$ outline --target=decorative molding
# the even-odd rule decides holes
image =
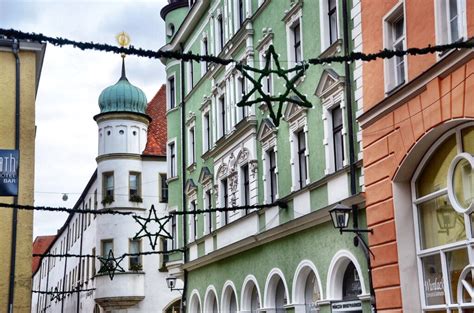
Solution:
[[[319,81],[317,87],[315,91],[315,95],[323,101],[329,96],[343,89],[344,87],[344,77],[337,74],[334,70],[330,69],[324,69]]]
[[[285,10],[284,14],[285,14],[282,20],[285,24],[292,23],[298,18],[300,17],[300,15],[298,11],[302,9],[303,5],[303,0],[291,0],[290,2],[292,6],[291,5],[291,9]]]

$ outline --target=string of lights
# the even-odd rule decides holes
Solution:
[[[50,295],[63,294],[65,295],[70,294],[81,292],[88,292],[96,290],[96,288],[91,288],[89,289],[77,289],[66,291],[48,291],[34,290],[30,291],[33,293]]]
[[[184,252],[184,250],[182,249],[171,249],[173,250],[159,251],[150,251],[135,253],[125,253],[119,256],[114,257],[117,258],[132,257],[148,255],[166,254],[170,254],[180,252]],[[36,257],[43,257],[60,258],[64,257],[65,258],[69,257],[80,258],[99,258],[100,256],[88,254],[71,254],[67,253],[63,254],[56,254],[46,253],[44,254],[34,254],[31,256]]]
[[[139,57],[156,58],[168,58],[186,61],[209,62],[225,65],[232,63],[241,63],[240,60],[221,58],[209,55],[199,55],[197,54],[157,50],[159,51],[147,50],[130,46],[127,48],[114,46],[100,43],[75,41],[67,38],[46,36],[40,33],[32,33],[11,29],[0,28],[0,34],[8,38],[43,42],[47,42],[55,46],[71,46],[83,50],[94,50],[114,53],[119,54],[134,55]],[[467,40],[441,45],[431,45],[421,48],[409,48],[405,50],[393,50],[385,49],[378,52],[371,53],[353,52],[347,55],[327,57],[323,58],[311,58],[297,67],[305,68],[305,63],[313,65],[333,63],[353,62],[358,60],[363,61],[373,61],[377,59],[388,59],[395,56],[416,55],[423,55],[441,52],[456,49],[474,48],[474,42],[472,37]]]

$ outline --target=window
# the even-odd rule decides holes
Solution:
[[[455,42],[466,36],[465,18],[465,12],[466,0],[435,0],[436,8],[437,43],[442,44],[446,44]]]
[[[137,197],[140,197],[141,179],[141,175],[140,173],[132,172],[129,175],[129,196],[130,200],[131,200]]]
[[[195,129],[194,127],[190,127],[188,130],[188,165],[191,165],[195,163],[196,162],[195,135]]]
[[[249,168],[248,164],[246,164],[241,167],[241,180],[242,184],[241,189],[241,205],[244,206],[249,206],[250,204],[250,187],[249,172]],[[245,209],[245,213],[247,214],[249,209]]]
[[[299,189],[301,189],[306,186],[308,168],[307,168],[306,145],[306,134],[304,130],[299,130],[296,135],[297,143],[297,165],[298,169],[297,173],[298,179],[298,185]]]
[[[170,76],[172,77],[168,78],[168,108],[171,109],[175,108],[176,106],[176,97],[175,82],[175,78],[174,76]]]
[[[108,173],[103,173],[103,197],[106,198],[107,198],[113,201],[114,197],[114,176],[113,172],[106,172]]]
[[[173,250],[177,249],[178,240],[177,235],[177,216],[176,214],[172,214],[171,217],[171,247]]]
[[[271,203],[275,202],[277,193],[277,175],[276,168],[277,170],[276,161],[276,154],[274,149],[269,149],[266,153],[268,168],[267,177],[268,181],[267,186],[267,199],[269,203]]]
[[[211,127],[210,118],[210,114],[211,113],[207,112],[203,115],[203,143],[204,149],[205,151],[209,151],[211,148],[211,132],[210,125]]]
[[[167,203],[168,201],[168,189],[167,178],[166,174],[162,173],[159,174],[160,178],[160,202],[163,203]]]
[[[219,51],[220,53],[223,49],[224,45],[224,28],[222,15],[219,15],[217,19],[217,26],[218,42],[217,46],[219,47]]]
[[[395,10],[385,21],[385,34],[386,38],[385,43],[386,48],[392,50],[403,50],[405,46],[405,27],[403,11],[403,6],[399,5]],[[405,65],[405,56],[396,56],[385,60],[386,78],[386,91],[388,92],[405,83],[405,76],[406,72]]]
[[[343,122],[342,109],[338,106],[332,110],[332,133],[333,141],[334,163],[334,167],[336,171],[342,169],[343,165],[344,157],[344,151],[343,132],[342,134],[343,126]]]
[[[297,24],[292,27],[293,43],[293,50],[294,62],[298,62],[302,61],[301,52],[301,36],[300,23],[298,22]]]
[[[246,92],[245,80],[244,77],[241,76],[237,78],[237,102],[240,102],[245,94]],[[245,118],[247,115],[247,106],[243,106],[241,107],[240,108],[240,118],[241,120]]]
[[[113,240],[111,239],[107,239],[109,240],[102,240],[101,243],[101,253],[102,257],[107,258],[109,254],[110,251],[114,252],[113,251]]]
[[[337,18],[337,4],[336,6],[337,1],[335,0],[327,0],[328,2],[328,12],[327,10],[328,18],[329,40],[329,45],[331,45],[338,39]]]
[[[272,95],[273,87],[273,74],[270,74],[265,77],[267,78],[263,80],[263,91],[267,93],[268,95]],[[260,54],[260,66],[262,70],[265,67],[266,63],[266,53],[267,55],[268,48],[265,48]],[[272,69],[272,64],[270,64],[270,69]]]
[[[188,82],[187,83],[188,90],[187,91],[188,93],[193,89],[194,85],[194,65],[192,60],[189,60],[187,64],[188,70],[188,74],[187,78]],[[192,54],[192,51],[187,52],[191,54]]]
[[[201,54],[206,56],[209,55],[209,51],[208,38],[206,37],[204,37],[201,42]],[[209,63],[206,61],[201,61],[201,74],[202,76],[207,72],[209,67]]]
[[[414,227],[415,231],[419,285],[421,289],[421,297],[422,307],[429,311],[433,310],[446,312],[448,307],[466,310],[472,300],[467,291],[472,285],[472,270],[462,271],[470,264],[474,262],[472,246],[474,239],[473,227],[474,219],[467,209],[474,198],[474,175],[467,159],[459,156],[462,151],[469,155],[474,155],[474,127],[460,127],[446,134],[434,144],[420,164],[412,180],[412,206],[415,213]],[[458,284],[459,280],[466,289],[458,290]]]
[[[205,199],[206,209],[212,209],[212,205],[211,190],[206,190],[205,195]],[[207,225],[207,233],[211,233],[212,231],[212,214],[213,213],[210,212],[206,213]]]
[[[225,178],[221,180],[221,192],[220,190],[221,198],[221,207],[226,208],[228,207],[228,182],[226,178]],[[228,211],[224,211],[223,214],[223,225],[224,225],[228,224],[229,220],[229,213]]]
[[[169,177],[172,178],[176,177],[177,175],[177,166],[176,153],[175,142],[171,142],[169,143],[168,144],[168,151],[169,161]]]
[[[218,100],[218,107],[220,115],[219,122],[219,131],[220,137],[224,137],[226,133],[226,108],[224,95],[222,95]]]
[[[238,15],[239,27],[241,27],[242,26],[245,19],[244,5],[244,1],[242,0],[238,0]]]
[[[140,255],[133,255],[133,254],[137,254],[141,253],[141,240],[136,240],[130,239],[129,244],[129,253],[132,254],[132,255],[129,256],[129,270],[138,271],[142,270],[142,260]]]
[[[196,214],[192,214],[191,217],[191,223],[192,223],[191,227],[191,231],[190,233],[191,237],[191,241],[197,239],[197,223],[198,215]],[[195,212],[196,210],[196,202],[194,199],[190,204],[190,210],[191,212]]]

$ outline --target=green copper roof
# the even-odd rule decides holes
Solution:
[[[99,105],[101,113],[114,112],[132,112],[145,114],[145,112],[147,105],[147,100],[143,91],[139,88],[131,84],[126,77],[125,72],[124,60],[122,63],[122,75],[117,83],[103,90],[99,97]]]

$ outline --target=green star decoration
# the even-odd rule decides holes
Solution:
[[[53,293],[52,292],[50,301],[53,302],[54,300],[56,304],[57,302],[60,301],[61,301],[61,293],[59,293],[58,288],[59,287],[55,287]]]
[[[166,230],[166,225],[171,219],[170,215],[160,218],[158,218],[154,205],[152,205],[147,218],[145,218],[138,216],[133,216],[136,222],[140,224],[142,228],[140,230],[134,237],[133,239],[136,240],[140,239],[144,237],[147,237],[151,246],[153,250],[155,250],[159,236],[169,239],[172,239],[172,235]],[[147,229],[149,223],[153,223],[151,222],[158,224],[158,231],[153,233]]]
[[[120,266],[120,262],[124,259],[124,256],[119,257],[115,258],[112,250],[109,250],[108,256],[106,257],[101,257],[99,256],[98,258],[101,264],[101,267],[98,273],[107,273],[111,280],[113,280],[116,271],[117,272],[125,272],[125,270]]]
[[[266,104],[268,108],[270,117],[274,125],[277,127],[282,116],[282,108],[284,103],[293,103],[300,106],[308,107],[312,107],[306,96],[300,93],[297,89],[295,84],[299,79],[305,75],[305,71],[309,68],[309,63],[303,63],[286,70],[282,69],[273,45],[270,45],[265,55],[265,65],[263,69],[254,68],[240,63],[236,65],[236,69],[240,71],[244,77],[248,79],[253,84],[253,88],[247,93],[243,95],[242,99],[237,104],[238,107],[249,106],[262,102]],[[263,90],[262,81],[268,78],[271,74],[275,74],[284,80],[285,92],[276,96],[268,93]],[[254,78],[247,72],[252,72],[260,74],[259,78]],[[259,97],[253,100],[249,100],[252,95],[258,91]],[[272,105],[273,101],[279,104],[276,113]],[[272,70],[272,58],[276,68]],[[295,73],[291,78],[287,77],[292,73]]]

